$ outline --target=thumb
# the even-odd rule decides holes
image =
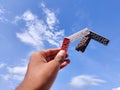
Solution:
[[[58,61],[60,64],[63,62],[66,56],[66,52],[64,50],[60,50],[56,56],[54,60]]]

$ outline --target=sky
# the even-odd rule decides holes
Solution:
[[[52,90],[120,90],[120,52],[119,54],[120,48],[120,40],[119,36],[120,30],[120,9],[119,0],[0,0],[0,90],[14,90],[19,84],[23,79],[26,71],[30,56],[33,52],[42,50],[52,48],[60,47],[64,38],[65,37],[70,35],[87,27],[91,30],[109,39],[110,41],[109,45],[105,46],[93,40],[89,44],[85,52],[84,53],[78,52],[75,49],[76,46],[80,40],[80,39],[70,44],[68,51],[69,58],[72,62],[66,67],[60,71],[56,80],[51,89]]]

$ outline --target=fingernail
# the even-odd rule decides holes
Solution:
[[[60,52],[58,54],[62,56],[65,55],[66,55],[66,54],[65,50],[60,50]]]

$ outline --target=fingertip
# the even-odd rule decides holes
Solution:
[[[70,65],[70,60],[68,59],[66,60],[64,60],[63,63],[61,63],[60,67],[61,69],[68,65],[69,63]]]
[[[66,54],[65,50],[60,50],[56,56],[55,59],[57,61],[61,64],[64,60],[66,56]]]
[[[66,54],[65,50],[60,50],[58,54],[58,55],[62,56],[66,56]]]
[[[70,64],[70,60],[69,59],[65,59],[67,60],[63,60],[68,64]]]

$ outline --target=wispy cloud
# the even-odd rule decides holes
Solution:
[[[21,59],[21,63],[18,64],[20,65],[10,66],[9,64],[5,63],[0,63],[0,69],[4,71],[4,73],[0,73],[0,75],[1,79],[5,80],[7,82],[11,82],[11,84],[15,82],[14,81],[18,82],[17,81],[19,82],[22,81],[26,72],[27,68],[28,60],[26,59]]]
[[[2,8],[0,8],[0,15],[3,14],[4,14],[4,9]]]
[[[101,84],[106,82],[106,81],[93,76],[87,75],[82,75],[74,77],[71,79],[70,85],[74,88],[78,88],[81,89],[91,86],[97,86]]]
[[[26,64],[25,66],[22,66],[10,67],[7,68],[9,74],[7,74],[8,78],[7,79],[19,80],[19,81],[23,80],[25,74],[27,69],[27,68]]]
[[[5,73],[1,73],[0,76],[1,80],[2,78],[3,80],[6,84],[9,83],[9,85],[7,87],[11,90],[15,90],[15,89],[18,85],[24,78],[26,72],[27,66],[26,65],[22,65],[10,67],[9,65],[6,65],[6,67],[4,67]]]
[[[9,73],[20,74],[24,74],[26,71],[27,66],[17,66],[15,67],[9,67],[7,68],[9,72]]]
[[[46,42],[46,41],[50,44],[58,47],[59,46],[60,46],[62,39],[64,35],[64,30],[58,30],[56,27],[57,22],[58,24],[58,19],[56,17],[54,12],[47,8],[46,7],[43,3],[41,5],[42,9],[45,14],[45,20],[41,19],[39,19],[37,15],[34,14],[30,11],[23,12],[25,13],[21,16],[16,16],[15,22],[19,21],[20,20],[24,20],[26,24],[25,26],[27,27],[23,29],[25,30],[22,32],[15,33],[17,34],[15,35],[23,42],[33,46],[38,49],[43,49],[45,45],[44,46],[44,42]]]
[[[9,83],[9,85],[7,86],[9,89],[10,90],[15,90],[15,89],[24,78],[27,68],[28,60],[24,59],[21,59],[21,63],[19,63],[19,65],[12,66],[14,65],[10,66],[9,64],[5,63],[6,64],[2,63],[0,65],[1,69],[0,70],[4,71],[1,73],[0,72],[0,77],[2,81],[0,82],[4,81],[2,82],[6,84]]]
[[[118,88],[114,88],[111,90],[120,90],[120,87],[116,87]]]
[[[0,69],[4,67],[6,64],[2,63],[0,63]]]
[[[56,17],[55,13],[50,10],[51,9],[46,8],[45,4],[43,3],[41,3],[41,6],[43,11],[46,15],[46,22],[49,28],[49,29],[54,30],[55,29],[55,25],[59,22],[57,18]]]
[[[4,17],[6,16],[4,16],[6,12],[6,10],[2,7],[0,7],[0,22],[7,22],[8,20],[8,19]]]
[[[12,67],[8,66],[5,68],[7,72],[7,73],[3,75],[3,74],[0,75],[3,79],[7,81],[12,80],[16,80],[20,81],[23,80],[25,74],[27,69],[27,65],[22,65],[20,66],[16,66]]]

